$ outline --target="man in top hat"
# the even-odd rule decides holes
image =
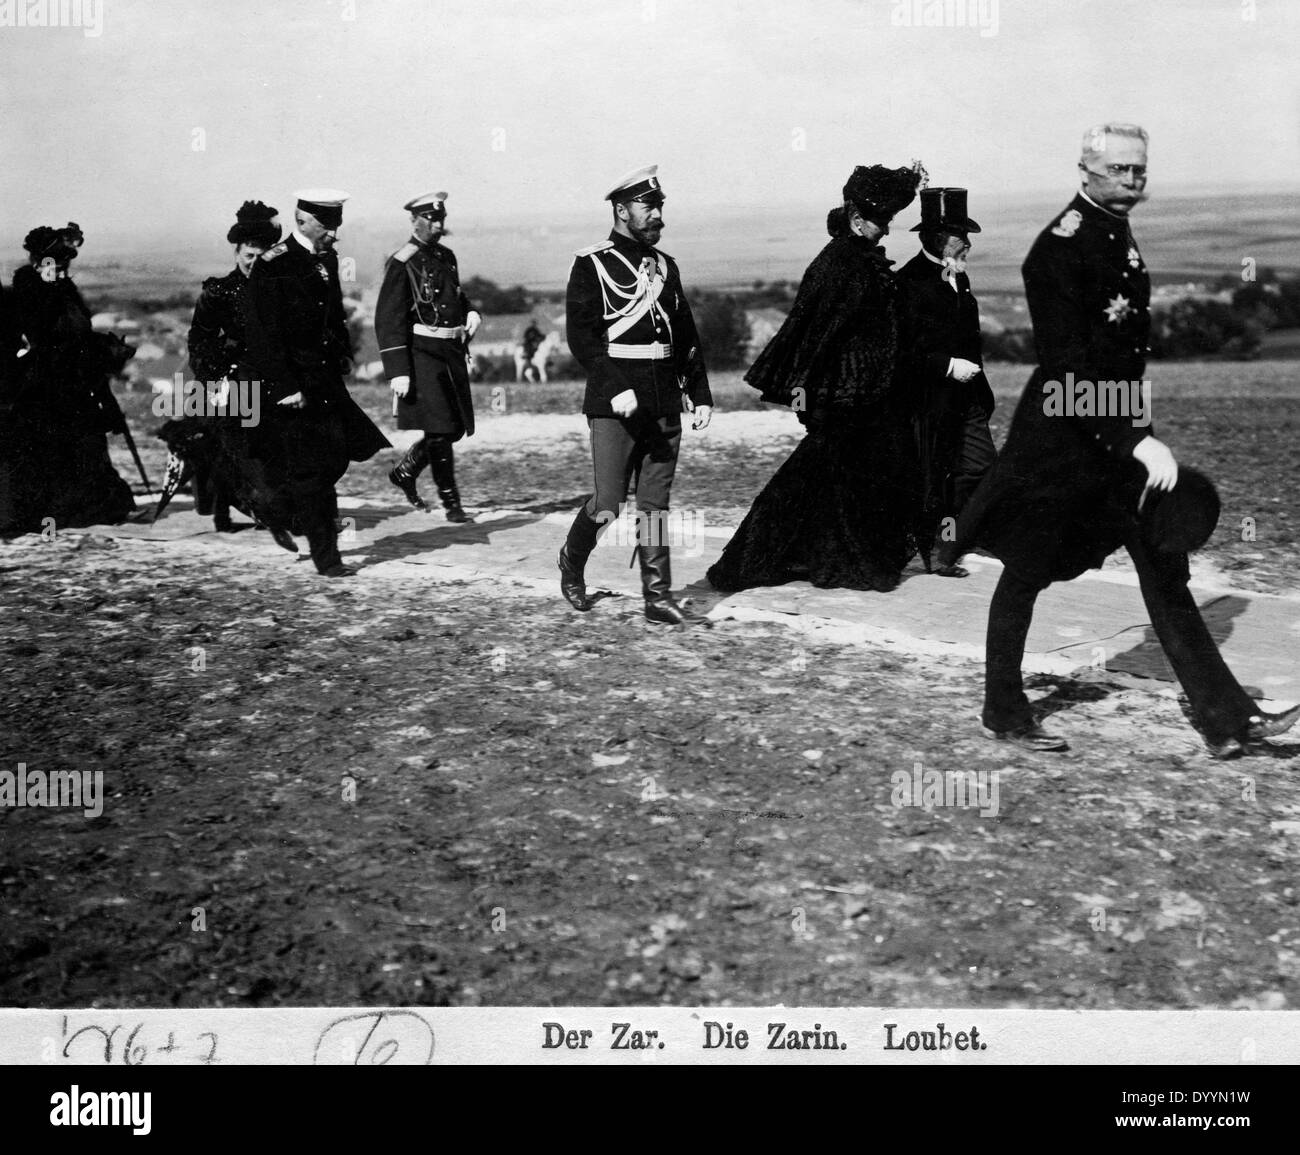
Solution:
[[[261,424],[252,430],[251,456],[262,461],[275,496],[264,516],[271,530],[286,529],[306,536],[317,572],[330,577],[350,576],[337,548],[337,499],[334,487],[350,461],[363,461],[391,445],[352,399],[343,378],[351,367],[351,351],[334,248],[347,194],[325,188],[299,192],[293,231],[257,258],[249,278],[245,318],[245,354],[250,370],[262,388]]]
[[[592,603],[585,586],[584,567],[603,525],[618,516],[632,475],[636,475],[639,555],[647,620],[662,624],[710,624],[678,604],[671,594],[670,552],[664,529],[680,442],[682,410],[693,413],[692,428],[705,429],[711,419],[712,399],[695,324],[674,259],[656,249],[662,231],[664,196],[655,164],[626,174],[607,194],[614,225],[606,240],[576,252],[568,280],[566,325],[569,348],[588,374],[583,409],[588,418],[595,477],[595,493],[578,512],[559,556],[562,594],[576,610],[590,610]]]
[[[1202,543],[1213,526],[1218,506],[1191,470],[1187,490],[1172,452],[1152,431],[1149,412],[1133,412],[1130,399],[1144,372],[1149,330],[1150,277],[1129,227],[1129,212],[1146,197],[1148,134],[1135,124],[1100,124],[1085,133],[1079,167],[1083,188],[1037,237],[1022,268],[1039,362],[1017,406],[1003,451],[958,518],[956,540],[941,547],[940,561],[952,561],[969,545],[980,544],[1002,560],[1004,566],[989,611],[983,722],[993,735],[1034,751],[1064,751],[1067,743],[1038,726],[1024,692],[1020,667],[1036,597],[1052,581],[1071,580],[1124,545],[1133,560],[1151,622],[1214,757],[1242,754],[1253,742],[1284,732],[1300,718],[1300,706],[1278,714],[1262,713],[1225,664],[1188,588],[1187,548]],[[1070,406],[1059,404],[1062,388],[1073,388]]]
[[[920,234],[921,249],[898,273],[903,290],[901,337],[902,375],[914,403],[923,481],[921,552],[927,570],[936,527],[943,518],[956,516],[996,456],[988,422],[994,407],[994,397],[983,370],[979,310],[966,270],[966,257],[971,248],[970,235],[982,230],[967,214],[967,189],[932,187],[920,190],[922,221],[911,230]],[[966,577],[966,570],[955,564],[940,565],[935,572],[945,577]]]
[[[400,430],[421,430],[421,435],[388,476],[416,509],[429,509],[416,490],[417,476],[428,464],[448,521],[462,523],[472,519],[463,511],[455,479],[452,443],[474,433],[474,415],[467,363],[467,347],[482,319],[462,290],[456,257],[440,240],[446,233],[446,192],[432,192],[412,199],[402,207],[411,214],[412,238],[388,258],[375,310],[375,329],[385,373],[395,396],[395,410]]]

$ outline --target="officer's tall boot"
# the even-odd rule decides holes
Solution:
[[[712,622],[677,603],[671,593],[670,549],[666,544],[648,545],[639,542],[637,551],[640,562],[645,602],[645,616],[648,621],[659,624],[712,626]]]
[[[602,523],[589,515],[584,504],[578,511],[559,554],[559,567],[561,574],[561,591],[566,600],[576,609],[584,612],[591,609],[593,603],[587,592],[585,584],[584,567],[595,546]]]
[[[401,490],[411,505],[418,510],[428,510],[428,506],[419,495],[415,484],[420,472],[428,462],[427,447],[427,438],[423,437],[410,447],[401,460],[388,475],[389,481]]]
[[[452,443],[444,437],[429,436],[426,441],[428,447],[427,455],[434,481],[448,521],[455,523],[465,523],[473,520],[462,508],[455,479]]]

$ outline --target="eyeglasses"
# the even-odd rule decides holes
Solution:
[[[1128,173],[1132,174],[1134,180],[1147,180],[1147,166],[1143,164],[1109,164],[1105,166],[1105,171],[1101,172],[1082,166],[1088,172],[1098,176],[1105,176],[1116,180]]]

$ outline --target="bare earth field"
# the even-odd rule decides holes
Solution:
[[[609,600],[582,617],[530,582],[388,578],[329,583],[212,535],[176,545],[108,537],[92,529],[0,545],[3,767],[104,771],[105,813],[0,808],[0,1004],[22,1006],[781,1004],[1126,1008],[1300,1007],[1300,788],[1292,744],[1238,763],[1214,763],[1199,750],[1170,686],[1094,674],[1032,679],[1045,710],[1067,707],[1085,740],[1061,758],[1015,753],[978,735],[979,663],[809,640],[773,623],[721,622],[713,631],[669,632],[645,624],[635,599]],[[1176,451],[1220,482],[1225,515],[1204,559],[1241,588],[1296,595],[1300,466],[1294,384],[1283,367],[1160,366],[1155,425]],[[472,507],[570,509],[584,493],[589,469],[580,417],[486,412],[480,432],[459,454],[461,487]],[[731,526],[800,433],[787,412],[720,413],[708,434],[687,434],[673,504]],[[891,774],[924,769],[1000,771],[999,811],[894,806]],[[349,471],[340,493],[391,506],[387,455]],[[130,398],[134,429],[156,481],[162,464],[144,397]],[[1027,369],[998,371],[1003,422]],[[387,407],[383,392],[357,392],[378,419]],[[1255,518],[1255,541],[1240,541],[1241,518]]]

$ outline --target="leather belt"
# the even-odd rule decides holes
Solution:
[[[608,354],[612,357],[622,359],[655,360],[666,360],[672,358],[672,347],[671,343],[629,344],[610,341],[607,346]]]
[[[458,340],[464,337],[465,331],[464,326],[448,327],[432,327],[416,322],[412,327],[413,334],[428,338]]]

